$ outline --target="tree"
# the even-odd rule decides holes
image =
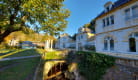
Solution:
[[[94,33],[95,31],[95,20],[93,19],[90,23],[91,26],[89,27]]]
[[[68,18],[69,14],[69,10],[62,7],[64,6],[63,4],[64,0],[30,0],[0,0],[0,17],[1,15],[0,22],[0,44],[4,39],[4,38],[13,32],[18,31],[24,31],[28,32],[28,28],[34,29],[34,28],[38,30],[39,32],[42,31],[50,35],[55,35],[59,33],[59,32],[64,30],[65,27],[66,29],[66,25],[67,23],[66,18]]]
[[[72,37],[73,40],[77,40],[76,39],[77,34],[75,33]]]
[[[83,27],[87,27],[93,31],[94,33],[95,31],[95,20],[92,20],[91,22],[84,25]]]

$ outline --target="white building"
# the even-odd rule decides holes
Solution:
[[[19,44],[19,40],[15,38],[13,38],[10,40],[9,41],[8,45],[11,46],[17,46]]]
[[[104,6],[105,10],[97,17],[96,18],[96,51],[99,52],[104,52],[121,53],[138,53],[138,0],[118,0],[114,3],[110,2],[107,2]]]
[[[78,29],[78,32],[76,36],[76,50],[85,50],[85,46],[91,45],[95,45],[95,40],[93,39],[94,35],[93,32],[92,34],[90,29],[85,27],[82,27]]]
[[[70,37],[72,36],[70,36],[66,33],[65,33],[61,35],[60,36],[57,41],[55,47],[59,49],[64,49],[71,48],[75,48],[75,41]]]

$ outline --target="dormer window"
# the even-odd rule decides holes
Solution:
[[[108,2],[104,5],[105,9],[105,12],[107,12],[111,10],[113,3],[110,1]]]
[[[109,6],[107,7],[106,8],[107,13],[110,9],[110,6]]]

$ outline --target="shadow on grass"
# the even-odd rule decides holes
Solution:
[[[0,72],[0,80],[33,80],[33,76],[36,68],[40,60],[40,57],[36,57],[34,58],[22,59],[18,60],[6,61],[0,62],[1,66],[3,63],[3,68],[7,68],[3,70]]]
[[[0,56],[1,56],[14,52],[14,50],[6,50],[8,51],[4,50],[6,51],[0,51]]]
[[[4,55],[0,56],[0,59],[7,58],[17,57],[28,56],[38,55],[42,54],[43,51],[42,50],[30,49],[20,49],[18,50],[17,50],[10,52],[6,53],[8,54],[5,53]]]

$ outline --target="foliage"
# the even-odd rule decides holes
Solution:
[[[101,80],[103,75],[104,75],[107,69],[114,65],[115,61],[115,59],[113,57],[98,53],[94,52],[84,52],[84,51],[77,52],[77,55],[80,56],[79,67],[80,74],[86,77],[87,79],[88,80]]]
[[[45,53],[44,57],[42,58],[47,60],[48,59],[63,59],[64,57],[64,53],[62,53],[59,51],[54,51],[50,52]]]
[[[87,50],[95,51],[95,46],[91,45],[86,45],[85,48]]]
[[[3,41],[0,45],[0,49],[5,49],[7,44],[4,42]]]
[[[69,46],[68,48],[73,49],[77,48],[74,46]]]
[[[95,31],[95,20],[92,20],[91,22],[84,25],[83,27],[87,27],[93,31],[94,33]]]
[[[39,44],[39,43],[42,45],[37,45],[37,48],[44,48],[44,44],[43,46],[45,40],[50,39],[56,40],[55,39],[53,36],[48,35],[44,34],[46,35],[43,34],[35,33],[34,32],[26,34],[21,31],[15,31],[17,32],[12,32],[11,34],[6,37],[5,36],[4,42],[1,43],[0,48],[13,49],[21,48],[21,46],[19,46],[21,42],[22,43],[24,41],[30,41],[35,42]]]
[[[65,9],[63,4],[64,0],[53,0],[55,1],[49,0],[1,0],[0,3],[0,17],[1,15],[0,22],[0,44],[4,39],[4,38],[10,34],[11,33],[17,31],[24,31],[29,32],[28,29],[29,28],[30,28],[36,31],[36,32],[40,32],[41,31],[45,32],[50,35],[55,35],[62,31],[66,28],[66,24],[67,24],[66,18],[68,18],[70,11],[69,13],[68,9]]]
[[[6,43],[8,42],[2,42],[0,45],[0,49],[19,49],[21,47],[17,46],[11,46]]]
[[[73,40],[77,40],[76,39],[77,34],[75,33],[72,37]]]

